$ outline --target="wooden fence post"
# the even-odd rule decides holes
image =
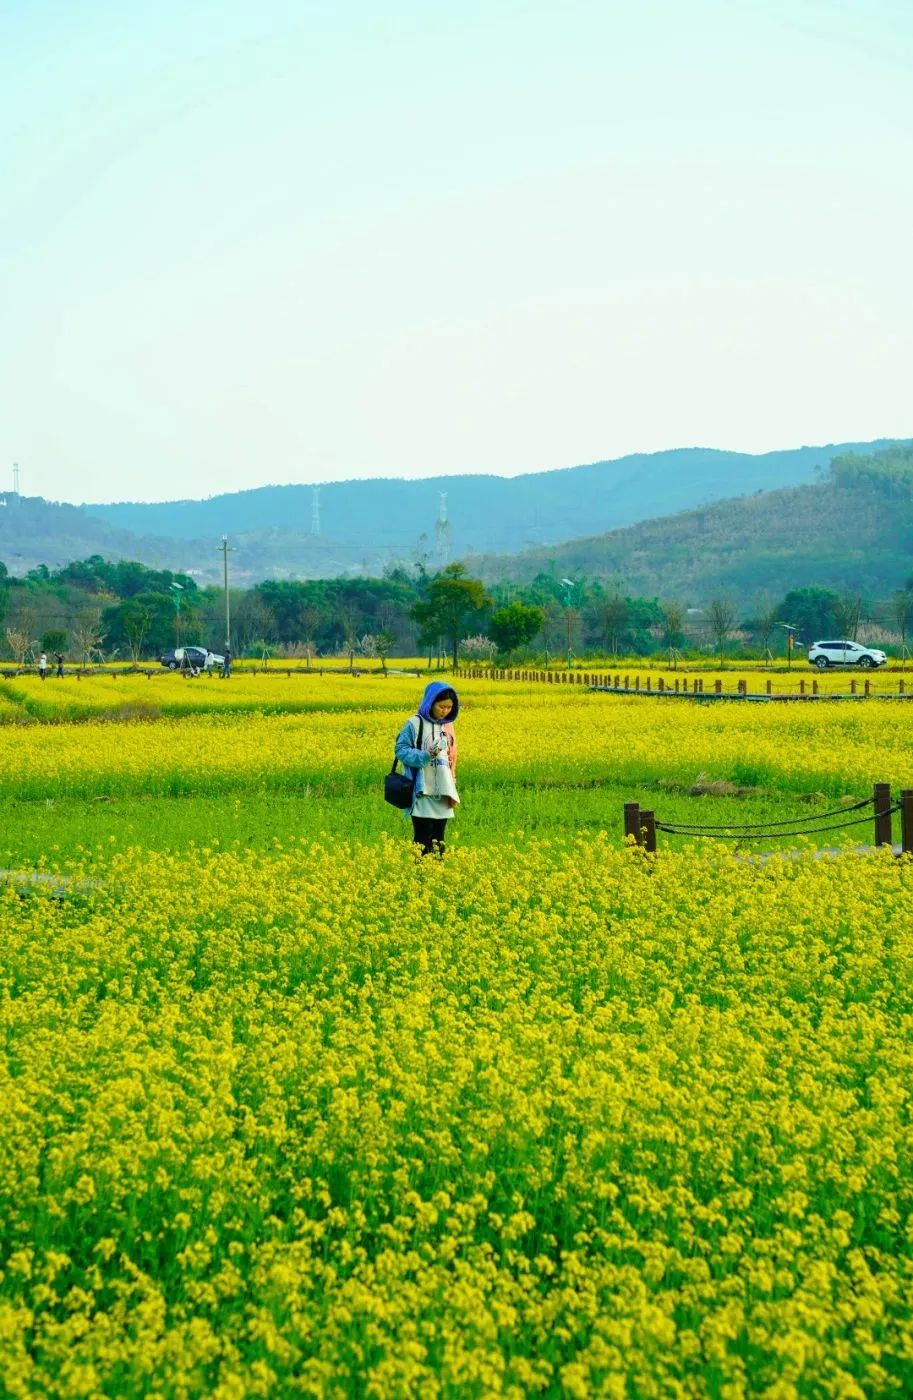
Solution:
[[[640,810],[640,820],[643,831],[643,845],[648,852],[656,853],[656,842],[655,811],[648,809]]]
[[[913,788],[900,788],[900,855],[913,855]]]
[[[641,845],[641,820],[639,803],[635,802],[624,803],[624,831],[625,837],[633,836],[636,844]]]
[[[892,833],[891,794],[890,785],[886,783],[875,783],[873,793],[873,803],[875,818],[875,846],[892,845]]]
[[[814,695],[817,695],[819,690],[817,678],[813,678],[812,685],[812,690]]]
[[[902,696],[905,694],[905,680],[901,678],[898,684],[898,694]]]
[[[715,682],[715,692],[718,696],[722,694],[722,679],[717,679]]]
[[[857,692],[857,683],[856,678],[851,678],[850,686],[851,694],[855,695]]]
[[[766,694],[771,696],[772,692],[772,682],[769,677],[766,682]]]
[[[871,693],[871,681],[867,677],[864,681],[864,693],[866,697],[869,697]]]
[[[913,854],[913,789],[902,789],[901,794],[901,841],[902,853]]]

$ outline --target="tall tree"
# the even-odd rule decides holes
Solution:
[[[615,657],[618,653],[621,639],[627,624],[629,612],[629,602],[617,587],[613,589],[597,598],[594,608],[595,616],[602,643]]]
[[[435,633],[450,640],[454,667],[458,666],[458,647],[468,623],[491,604],[481,580],[469,577],[464,565],[457,563],[448,566],[428,582],[426,600],[415,605],[410,613],[425,635]]]
[[[359,628],[363,619],[358,609],[348,603],[342,602],[337,609],[337,619],[342,632],[343,643],[348,657],[350,671],[354,669],[354,661],[358,643]]]
[[[138,665],[143,655],[143,649],[153,618],[152,610],[148,603],[142,602],[138,597],[124,606],[122,617],[122,626],[134,665]]]
[[[765,662],[771,658],[771,639],[775,632],[780,620],[780,611],[777,605],[771,602],[769,595],[761,594],[757,600],[754,627],[765,653]]]
[[[891,601],[891,610],[894,622],[900,635],[901,647],[901,660],[905,663],[907,652],[906,640],[913,615],[913,577],[907,583],[906,587],[895,592]]]
[[[835,603],[833,610],[837,628],[847,640],[856,640],[863,606],[863,599],[858,595],[841,595]]]
[[[780,621],[795,627],[797,638],[808,644],[833,634],[839,630],[836,619],[836,608],[840,601],[839,596],[830,590],[815,585],[792,590],[786,594],[779,608]]]
[[[706,613],[708,625],[716,646],[719,652],[721,669],[725,663],[725,643],[734,631],[738,615],[734,603],[726,598],[714,598],[707,605]]]
[[[667,599],[661,603],[663,644],[670,652],[674,652],[681,644],[684,639],[685,609],[683,604],[673,599]]]
[[[492,613],[487,632],[500,651],[509,655],[516,649],[529,643],[541,629],[544,617],[543,608],[536,606],[530,606],[516,600]]]
[[[105,637],[101,624],[101,609],[94,608],[86,610],[73,630],[74,640],[83,665],[88,665],[93,651],[97,651]]]

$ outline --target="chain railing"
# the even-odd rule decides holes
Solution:
[[[657,850],[657,833],[700,839],[725,840],[729,842],[791,839],[814,836],[870,823],[874,823],[874,846],[893,846],[893,815],[899,812],[901,829],[900,854],[913,854],[913,788],[903,789],[898,800],[892,802],[890,784],[875,783],[872,798],[863,799],[850,805],[814,815],[749,823],[693,823],[660,820],[652,809],[643,808],[636,801],[624,804],[624,837],[650,853]],[[863,816],[849,816],[866,808],[872,809]],[[836,816],[842,820],[831,821]]]

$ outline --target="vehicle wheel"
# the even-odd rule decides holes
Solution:
[[[865,669],[871,669],[874,664],[873,658],[870,656],[863,656],[859,661],[860,668]]]
[[[829,664],[828,657],[820,656],[815,659],[814,665],[820,670],[823,671],[827,669]]]
[[[168,668],[171,672],[177,670],[177,664],[175,661],[171,661],[168,665]]]

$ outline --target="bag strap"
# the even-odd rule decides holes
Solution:
[[[421,715],[418,715],[419,721],[417,742],[415,746],[421,749],[423,740],[423,719]],[[396,773],[398,760],[395,755],[390,773]]]

